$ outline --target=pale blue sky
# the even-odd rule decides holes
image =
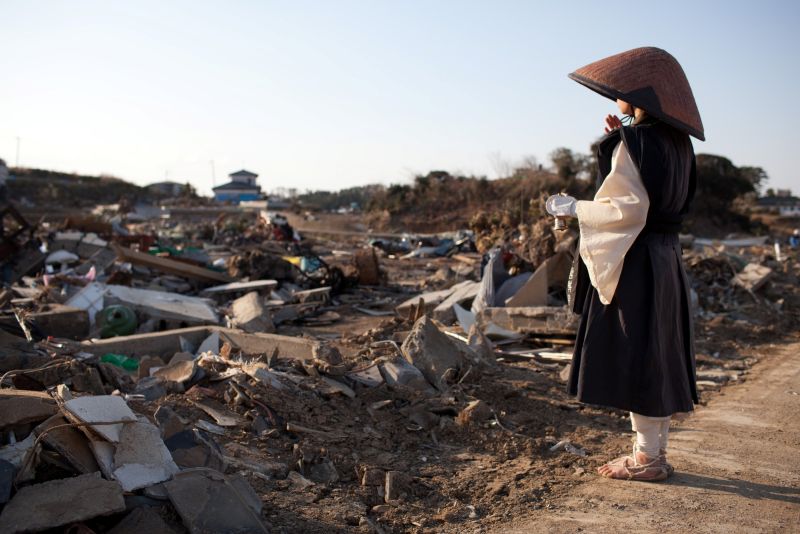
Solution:
[[[531,154],[547,164],[550,151],[562,145],[583,152],[602,131],[602,119],[615,105],[566,78],[567,73],[591,61],[638,46],[655,45],[675,54],[689,77],[706,128],[707,142],[695,141],[695,150],[728,156],[737,165],[760,165],[769,172],[771,186],[800,188],[798,166],[799,119],[800,1],[590,2],[338,1],[1,1],[0,6],[0,156],[14,165],[17,137],[21,138],[20,164],[71,172],[112,174],[140,184],[163,180],[190,181],[202,192],[211,193],[211,161],[215,161],[217,184],[227,181],[226,174],[243,167],[260,174],[263,188],[333,189],[376,182],[406,182],[414,174],[436,169],[495,177],[497,155],[512,164]]]

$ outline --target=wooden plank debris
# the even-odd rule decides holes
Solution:
[[[226,274],[166,258],[159,257],[127,248],[112,244],[114,250],[121,261],[126,261],[170,274],[203,281],[208,282],[214,282],[229,283],[235,280]]]
[[[213,326],[173,329],[168,331],[117,337],[103,340],[85,341],[81,343],[81,350],[96,355],[102,355],[108,353],[118,353],[137,358],[147,355],[171,358],[175,353],[181,351],[181,338],[194,346],[199,346],[211,333],[218,332],[223,340],[229,342],[233,348],[249,355],[262,354],[271,354],[277,350],[280,358],[303,360],[313,360],[313,350],[320,342],[304,338],[263,333],[249,334],[239,330]]]

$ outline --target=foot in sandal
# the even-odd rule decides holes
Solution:
[[[634,449],[633,455],[621,457],[598,468],[598,473],[603,476],[608,478],[643,481],[652,481],[652,482],[665,480],[671,473],[672,469],[666,462],[666,455],[660,455],[651,459],[644,453]]]

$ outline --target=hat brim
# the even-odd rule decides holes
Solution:
[[[650,110],[639,101],[635,96],[623,93],[605,85],[574,72],[567,75],[569,78],[599,94],[613,101],[620,99],[634,106],[644,110],[650,115],[702,141],[706,140],[703,132],[679,120],[673,118],[656,110]]]

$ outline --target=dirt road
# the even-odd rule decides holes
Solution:
[[[569,532],[598,533],[629,532],[755,533],[800,531],[800,352],[800,343],[774,347],[772,354],[765,354],[744,383],[728,387],[688,419],[673,426],[670,438],[670,460],[678,471],[667,483],[655,484],[616,481],[590,476],[587,481],[552,501],[553,508],[536,510],[529,515],[497,529],[493,532]]]

